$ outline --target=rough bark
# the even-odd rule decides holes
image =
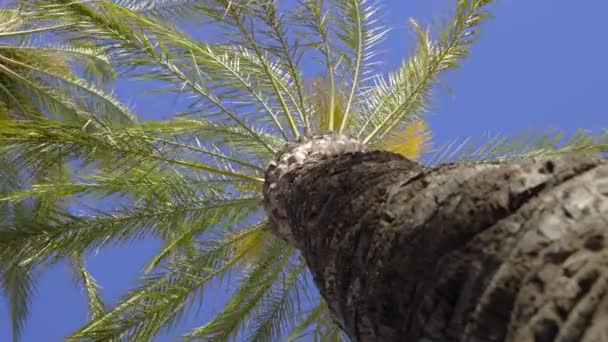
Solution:
[[[608,165],[604,159],[591,156],[565,155],[542,159],[479,165],[445,165],[434,168],[425,168],[398,155],[386,152],[374,151],[341,154],[288,169],[275,186],[281,193],[282,219],[287,221],[291,241],[301,250],[312,272],[316,284],[329,306],[335,321],[355,341],[608,341]]]

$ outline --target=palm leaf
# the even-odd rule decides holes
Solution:
[[[0,265],[0,276],[2,288],[4,295],[8,300],[10,314],[12,323],[11,330],[12,328],[13,341],[18,341],[29,313],[30,299],[35,289],[35,280],[32,268],[31,266],[5,265]],[[0,255],[4,255],[3,250]]]
[[[289,264],[290,257],[294,250],[280,239],[275,239],[273,246],[268,248],[252,270],[244,275],[243,284],[232,297],[222,312],[208,323],[189,332],[186,336],[188,338],[198,338],[222,341],[239,334],[239,328],[243,328],[244,318],[253,313],[256,307],[264,298],[269,292],[273,285],[279,278]]]
[[[390,134],[397,125],[405,123],[404,119],[413,120],[426,110],[430,96],[431,87],[435,83],[438,74],[458,66],[458,61],[467,56],[470,47],[476,36],[476,26],[489,15],[481,10],[492,0],[458,0],[454,17],[446,23],[436,35],[436,40],[432,40],[429,31],[423,29],[412,18],[411,22],[418,36],[418,45],[415,53],[408,61],[403,63],[400,69],[389,75],[388,81],[381,78],[376,79],[376,88],[367,93],[366,101],[369,105],[365,122],[359,130],[359,135],[364,143],[372,143],[383,138],[386,134]]]
[[[151,160],[161,164],[166,164],[206,172],[217,175],[254,182],[262,182],[263,180],[253,175],[235,171],[232,165],[233,160],[217,152],[212,156],[227,162],[218,165],[202,162],[175,158],[159,149],[158,140],[153,137],[142,134],[137,130],[112,131],[107,129],[96,131],[92,128],[86,126],[82,127],[45,120],[23,121],[8,123],[0,128],[0,140],[4,147],[0,149],[0,154],[14,153],[12,160],[20,165],[40,167],[51,165],[66,158],[82,160],[85,164],[95,161],[104,163],[114,168],[124,165],[133,165],[145,160]],[[209,152],[202,149],[198,151]]]
[[[93,320],[73,334],[69,339],[77,340],[84,338],[96,341],[103,341],[114,336],[128,336],[128,341],[147,341],[157,332],[164,327],[171,327],[181,316],[196,295],[204,296],[204,288],[213,280],[223,276],[248,253],[246,248],[235,249],[235,244],[242,239],[264,227],[263,222],[227,235],[220,239],[209,240],[196,247],[196,253],[191,255],[185,254],[177,255],[170,260],[156,272],[145,276],[140,281],[140,286],[130,291],[116,307],[104,315]]]
[[[0,77],[2,84],[0,95],[6,97],[5,103],[16,109],[11,111],[9,117],[16,118],[30,118],[42,114],[55,118],[85,121],[95,117],[94,112],[104,113],[105,117],[116,122],[129,123],[135,120],[135,116],[109,93],[72,73],[71,63],[78,62],[82,64],[91,81],[97,76],[101,82],[114,76],[113,71],[107,59],[99,50],[83,47],[78,47],[65,43],[48,46],[34,43],[45,37],[56,40],[55,35],[68,28],[69,24],[49,25],[32,21],[30,16],[23,15],[22,11],[4,11],[8,23],[0,28],[0,62]]]
[[[71,258],[72,264],[71,264],[74,274],[76,280],[84,291],[87,299],[90,319],[94,319],[101,316],[104,312],[106,308],[102,300],[100,293],[100,287],[93,277],[85,267],[84,262],[84,258],[80,255],[76,255]]]
[[[367,90],[363,85],[371,79],[374,64],[373,60],[378,54],[376,48],[382,42],[385,35],[388,31],[384,26],[377,24],[379,20],[376,15],[379,6],[370,0],[338,0],[333,2],[337,9],[336,18],[338,31],[336,35],[345,47],[345,51],[341,55],[343,59],[340,65],[345,66],[340,68],[343,74],[342,78],[350,81],[349,91],[347,92],[343,117],[338,121],[339,125],[338,131],[341,132],[347,127],[348,119],[352,109],[357,107],[355,101]]]
[[[503,161],[528,158],[541,157],[565,153],[595,153],[608,151],[608,132],[594,134],[586,130],[580,129],[567,136],[565,131],[546,130],[526,131],[516,134],[509,135],[499,134],[492,134],[476,139],[472,138],[458,139],[428,152],[423,158],[427,164],[431,164],[455,162],[472,162],[476,163],[499,160]]]
[[[232,75],[242,87],[254,89],[249,91],[258,102],[262,98],[260,92],[248,81],[252,78],[231,67],[235,64],[220,59],[221,53],[212,52],[209,45],[200,44],[167,23],[162,25],[129,9],[108,1],[98,1],[95,8],[83,4],[60,0],[50,1],[36,1],[34,12],[45,18],[70,18],[71,29],[75,39],[89,41],[93,35],[102,44],[106,46],[106,53],[112,57],[133,66],[152,68],[157,78],[175,85],[174,90],[182,92],[186,89],[200,98],[192,104],[200,111],[218,110],[218,114],[224,115],[241,127],[264,146],[264,140],[258,137],[254,127],[234,111],[228,103],[222,99],[226,94],[215,94],[211,89],[216,85],[206,80],[206,70],[201,70],[201,66],[211,66],[222,71],[221,76]],[[261,66],[266,74],[276,69],[260,54],[252,58],[248,53],[247,56],[254,66]],[[273,73],[271,83],[276,86],[280,83],[286,91],[289,87],[281,81],[284,77]],[[207,61],[211,60],[213,64],[205,63],[198,65],[197,53]],[[291,113],[288,109],[285,113]]]
[[[30,299],[35,289],[38,272],[35,268],[36,264],[24,264],[22,252],[25,244],[19,241],[3,242],[0,245],[0,286],[7,300],[12,324],[12,332],[13,340],[18,341],[29,312]],[[27,203],[0,203],[0,226],[11,225],[35,217],[39,218],[44,217],[58,205],[53,200],[45,196],[40,196]],[[14,191],[27,182],[22,171],[4,158],[0,158],[0,195]],[[63,175],[62,170],[39,170],[28,176],[35,179],[42,177],[57,180]]]
[[[306,282],[302,281],[306,271],[307,271],[306,264],[303,258],[301,258],[293,267],[291,265],[284,270],[285,275],[282,278],[266,296],[261,305],[258,305],[255,312],[250,319],[251,324],[246,339],[250,341],[282,341],[286,332],[293,326],[293,318],[296,312],[301,311],[302,303],[300,303],[300,292],[305,291]]]

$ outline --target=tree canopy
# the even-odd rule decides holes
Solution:
[[[577,151],[582,152],[606,151],[608,134],[594,135],[582,130],[568,137],[544,131],[432,147],[425,119],[439,77],[467,56],[482,23],[489,16],[485,9],[491,0],[458,0],[454,13],[429,29],[411,19],[417,40],[416,50],[397,69],[387,75],[375,73],[381,44],[388,29],[380,21],[378,4],[369,0],[302,0],[284,10],[276,0],[144,1],[133,0],[115,1],[31,0],[0,13],[0,74],[0,280],[12,314],[14,339],[18,337],[27,316],[30,295],[39,270],[66,258],[88,298],[90,321],[73,333],[68,339],[148,341],[162,331],[173,328],[194,306],[205,306],[209,287],[230,281],[238,284],[224,307],[215,318],[190,331],[180,333],[187,338],[221,340],[240,336],[247,340],[294,340],[309,333],[323,340],[340,340],[340,331],[332,321],[325,304],[313,290],[304,260],[293,247],[269,233],[261,206],[264,171],[270,158],[289,140],[333,131],[356,137],[371,148],[390,150],[430,164],[448,162],[482,162]],[[86,268],[86,255],[101,248],[147,238],[161,239],[164,245],[147,264],[138,281],[117,303],[103,303],[98,284]],[[140,118],[113,96],[107,81],[119,76],[158,84],[156,91],[177,94],[188,103],[167,120],[149,121]],[[323,75],[311,81],[304,78],[301,63],[304,58],[318,58],[324,67]],[[181,28],[179,22],[193,20],[214,34],[209,39],[196,39]]]

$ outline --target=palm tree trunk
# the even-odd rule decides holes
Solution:
[[[608,341],[608,249],[604,246],[608,236],[608,163],[603,159],[591,156],[565,155],[542,159],[477,165],[445,165],[433,168],[425,168],[396,154],[375,151],[342,154],[290,170],[280,183],[282,213],[291,230],[288,239],[300,249],[335,320],[354,341]]]

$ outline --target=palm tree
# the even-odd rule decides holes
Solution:
[[[394,297],[379,297],[380,293],[350,291],[358,287],[342,279],[349,270],[358,272],[352,279],[366,280],[373,272],[365,271],[363,259],[345,252],[357,240],[346,235],[339,254],[327,244],[335,227],[359,227],[338,210],[356,210],[358,203],[345,200],[366,189],[380,191],[364,199],[366,204],[381,203],[382,192],[413,174],[420,175],[408,184],[420,186],[427,179],[439,184],[444,171],[469,176],[493,167],[506,175],[507,161],[577,152],[606,150],[606,136],[594,136],[580,130],[560,145],[560,135],[549,138],[544,133],[498,138],[479,144],[461,144],[459,149],[437,148],[421,157],[428,165],[457,160],[460,164],[425,170],[415,162],[429,144],[423,117],[440,74],[455,67],[467,54],[489,0],[458,0],[454,15],[433,32],[412,21],[419,43],[413,55],[388,77],[372,73],[377,49],[386,31],[376,20],[377,5],[367,0],[305,0],[285,12],[273,0],[147,1],[107,1],[37,0],[23,5],[28,17],[65,26],[61,35],[75,45],[95,43],[120,71],[132,77],[162,81],[168,86],[162,90],[189,96],[189,106],[167,121],[145,121],[125,127],[75,124],[42,118],[9,122],[0,128],[3,154],[38,171],[54,160],[79,167],[67,178],[36,183],[5,195],[2,201],[14,205],[39,196],[67,203],[103,198],[115,204],[96,208],[68,205],[5,224],[0,242],[4,248],[20,249],[13,264],[35,267],[64,256],[81,255],[106,246],[144,238],[160,238],[164,245],[146,266],[138,284],[111,308],[101,303],[97,287],[89,275],[84,276],[92,319],[71,335],[69,339],[147,341],[164,329],[172,328],[195,301],[206,300],[205,290],[220,281],[237,278],[239,284],[223,310],[212,320],[184,334],[188,339],[223,340],[233,337],[249,340],[294,340],[310,332],[323,340],[354,339],[395,339],[395,322],[385,320],[408,317],[408,311],[361,311],[361,316],[343,308],[375,298],[385,304]],[[180,30],[176,23],[194,16],[223,38],[218,42],[197,40]],[[317,56],[323,63],[326,75],[307,85],[300,60]],[[417,256],[430,249],[433,236],[422,234]],[[406,186],[392,198],[404,200],[419,188]],[[406,327],[412,339],[429,327],[411,324]],[[398,222],[405,213],[383,213],[386,223]],[[309,294],[310,270],[322,297]],[[423,301],[421,307],[413,306],[409,315],[416,315],[435,303]],[[343,226],[321,208],[333,205]],[[569,174],[561,166],[564,159],[558,159],[557,175]],[[335,173],[334,177],[322,177],[329,170],[353,170]],[[379,149],[396,152],[343,153]],[[468,258],[460,258],[453,271],[457,272]],[[472,330],[489,327],[479,319]],[[355,189],[334,187],[359,182]],[[376,241],[361,233],[359,242]],[[436,266],[430,262],[413,265],[420,268]],[[449,263],[443,279],[451,281]],[[584,159],[578,165],[601,163]],[[426,199],[445,194],[428,192]],[[82,261],[76,268],[87,274]],[[407,296],[395,296],[397,305]],[[366,221],[353,213],[352,220]],[[456,191],[450,183],[446,194]]]

